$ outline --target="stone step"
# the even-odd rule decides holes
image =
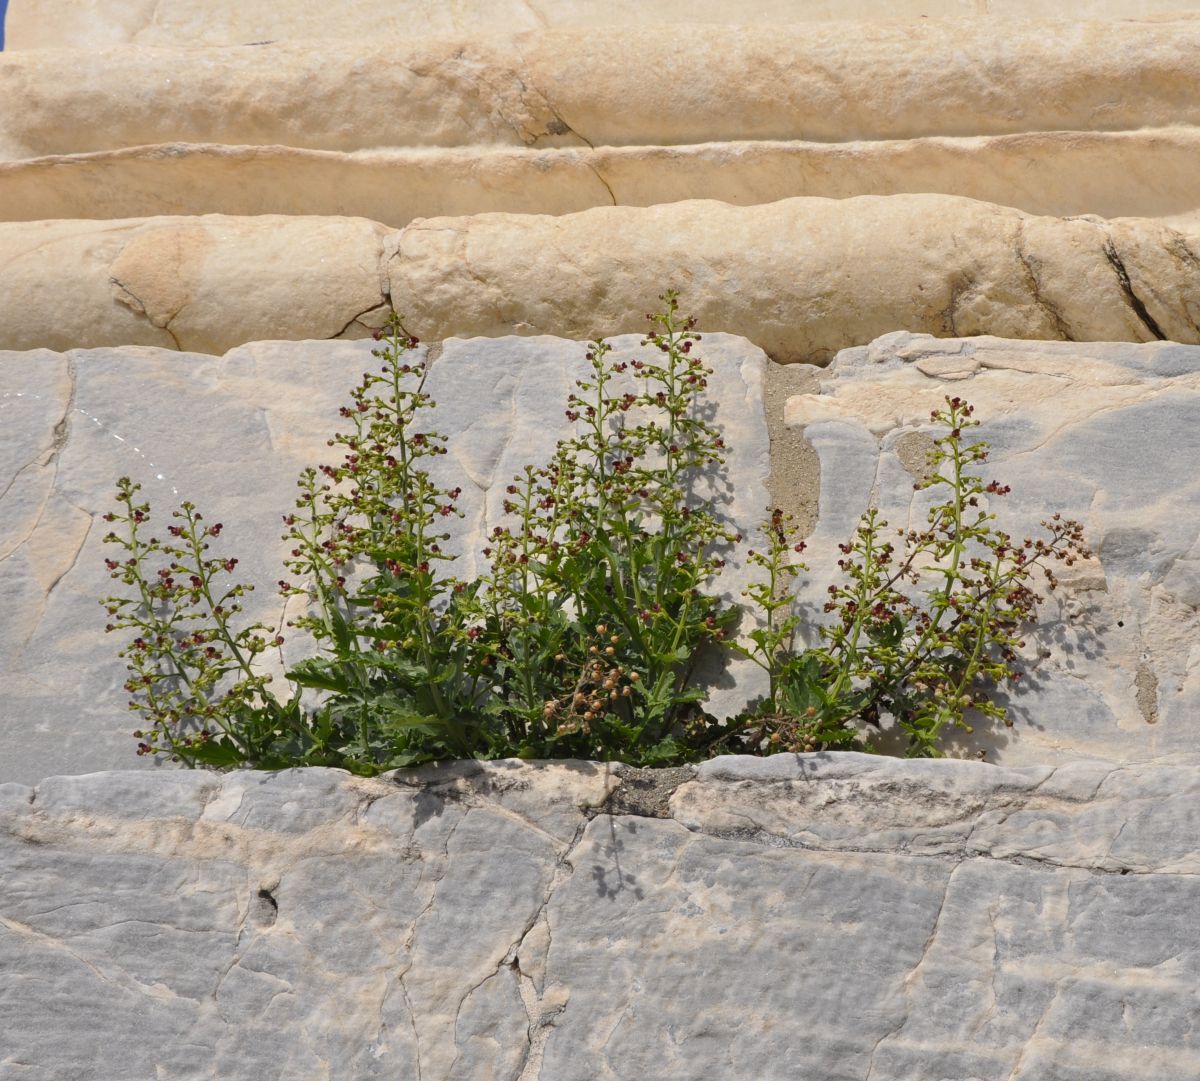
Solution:
[[[783,1081],[787,1079],[1012,1079],[1020,1081],[1180,1081],[1200,1075],[1194,1001],[1200,947],[1195,765],[1001,770],[975,763],[907,763],[857,755],[807,755],[763,761],[729,757],[692,769],[656,773],[597,763],[466,762],[369,781],[324,768],[268,774],[102,773],[0,788],[0,856],[6,871],[1,955],[10,984],[5,1051],[30,1081],[73,1077],[82,1061],[97,1078],[201,1075],[236,1081],[354,1078]]]
[[[839,200],[799,198],[745,208],[700,199],[646,208],[605,207],[559,216],[500,214],[424,219],[396,232],[366,219],[303,217],[199,217],[0,223],[0,257],[6,285],[0,296],[0,347],[61,349],[137,343],[219,354],[249,340],[365,337],[394,303],[422,338],[549,334],[576,339],[642,330],[642,314],[664,288],[675,287],[706,328],[747,337],[780,362],[825,362],[837,351],[900,328],[946,336],[985,334],[1047,340],[1200,341],[1200,222],[1038,217],[1000,206],[944,195],[897,195]]]
[[[342,151],[421,146],[663,146],[750,140],[832,142],[1071,131],[1102,132],[1200,123],[1200,17],[1183,14],[1157,21],[971,20],[709,27],[688,24],[686,49],[668,35],[618,28],[546,30],[515,36],[411,37],[398,41],[279,43],[248,48],[97,47],[9,52],[0,56],[0,161],[177,143],[277,146]]]
[[[993,17],[1019,20],[1044,19],[1048,10],[1044,0],[745,0],[734,5],[722,0],[461,0],[351,0],[335,5],[312,4],[309,0],[214,0],[199,7],[190,0],[96,0],[67,10],[53,0],[9,0],[6,48],[14,50],[67,47],[93,48],[123,44],[146,46],[232,46],[289,40],[338,41],[409,41],[441,36],[487,33],[498,34],[563,27],[586,28],[637,27],[664,41],[674,41],[683,28],[701,25],[776,27],[782,24],[858,20],[885,22],[967,18],[989,24]],[[1110,18],[1144,20],[1200,10],[1199,0],[1066,0],[1052,8],[1056,18],[1079,20]]]
[[[0,789],[0,855],[6,870],[5,930],[0,949],[12,985],[5,1049],[31,1081],[72,1077],[81,1061],[101,1078],[195,1075],[197,1054],[225,1081],[294,1081],[319,1077],[615,1079],[754,1081],[915,1078],[1093,1081],[1180,1081],[1200,1074],[1194,1025],[1200,902],[1195,819],[1200,773],[1194,765],[1001,770],[974,763],[908,763],[855,755],[807,755],[762,761],[727,757],[693,769],[656,773],[597,763],[461,763],[369,781],[322,768],[272,774],[104,773]]]
[[[1060,132],[1002,136],[835,143],[741,142],[662,147],[639,146],[533,150],[510,148],[423,148],[345,153],[291,148],[173,144],[0,163],[0,219],[10,221],[211,214],[367,217],[398,229],[419,218],[497,213],[562,215],[598,206],[647,206],[703,198],[739,205],[768,203],[795,196],[831,198],[937,192],[999,204],[1042,216],[1175,217],[1200,210],[1200,126],[1122,132]]]

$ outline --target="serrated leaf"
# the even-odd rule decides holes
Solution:
[[[351,693],[352,687],[345,673],[319,659],[310,659],[299,662],[287,671],[287,677],[301,686],[344,694]]]

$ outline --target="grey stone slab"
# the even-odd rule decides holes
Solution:
[[[821,474],[819,520],[805,556],[812,568],[802,595],[819,621],[822,586],[836,576],[837,545],[849,536],[862,512],[873,503],[892,526],[922,525],[931,494],[914,492],[913,448],[934,432],[928,416],[950,394],[976,405],[977,435],[992,446],[985,477],[1012,486],[1011,496],[991,502],[1000,527],[1019,537],[1039,534],[1039,521],[1055,513],[1081,520],[1095,558],[1061,572],[1063,587],[1047,598],[1039,628],[1026,636],[1025,682],[1008,700],[1015,726],[1012,730],[981,722],[974,737],[958,737],[958,754],[986,751],[990,760],[1012,765],[1055,764],[1083,758],[1123,762],[1200,754],[1200,471],[1200,349],[1170,343],[1132,344],[1013,341],[984,337],[949,341],[900,332],[841,354],[822,379],[820,392],[789,399],[786,418],[817,450]]]
[[[246,604],[247,616],[281,629],[288,615],[274,585],[284,575],[280,517],[292,507],[299,470],[331,459],[326,441],[339,427],[337,410],[372,359],[371,342],[262,342],[216,357],[137,347],[71,352],[0,353],[0,719],[0,781],[32,782],[48,775],[136,765],[130,733],[139,723],[126,709],[119,636],[105,636],[100,597],[115,591],[102,562],[115,551],[102,543],[117,477],[128,474],[143,485],[158,530],[170,524],[169,512],[186,498],[225,528],[219,553],[238,557],[237,577],[258,586]],[[486,525],[500,521],[504,488],[525,464],[543,462],[570,426],[563,415],[567,395],[586,370],[585,344],[545,338],[452,340],[437,345],[426,387],[439,403],[431,422],[448,437],[449,454],[437,460],[438,475],[450,486],[461,485],[464,520],[455,524],[456,574],[477,574]],[[727,474],[695,492],[735,523],[759,518],[767,501],[768,441],[761,396],[765,356],[741,339],[717,335],[705,339],[705,356],[715,369],[708,400],[729,444]],[[755,669],[736,665],[711,674],[713,710],[733,713],[762,689]],[[305,653],[304,640],[295,636],[269,664],[275,673]],[[731,599],[738,598],[746,580],[735,556],[720,586]],[[635,355],[639,337],[613,339],[619,355]]]
[[[119,772],[0,788],[0,1077],[47,1081],[69,1078],[305,1081],[338,1077],[539,1081],[657,1079],[900,1081],[1177,1081],[1200,1074],[1200,955],[1197,792],[1200,768],[1179,766],[1017,768],[823,754],[762,759],[726,758],[660,777],[670,808],[645,803],[646,772],[586,763],[485,763],[359,779],[333,769],[225,775]]]

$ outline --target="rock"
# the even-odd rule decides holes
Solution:
[[[236,579],[259,586],[247,603],[247,618],[282,627],[286,610],[273,585],[284,575],[280,517],[292,507],[299,470],[332,459],[324,441],[339,427],[337,410],[371,359],[369,342],[275,343],[246,346],[218,358],[145,349],[0,354],[0,610],[0,782],[37,780],[49,773],[132,765],[137,717],[126,712],[125,669],[116,654],[125,636],[106,636],[99,598],[119,590],[102,565],[117,550],[101,542],[110,527],[99,517],[112,508],[116,478],[127,474],[143,484],[158,529],[184,498],[194,502],[209,521],[223,521],[221,554],[240,558]],[[435,420],[451,451],[436,464],[446,486],[462,486],[455,573],[478,575],[487,528],[502,521],[503,489],[525,464],[545,461],[569,427],[563,416],[567,394],[586,369],[584,344],[542,338],[444,342],[425,386],[439,403]],[[762,387],[765,357],[745,341],[706,335],[703,354],[715,370],[708,393],[729,443],[727,474],[696,489],[736,525],[758,520],[766,506],[769,453]],[[764,689],[755,669],[743,661],[714,674],[711,707],[721,715],[737,711]],[[736,601],[745,583],[741,552],[732,554],[721,587]],[[304,656],[303,638],[285,631],[284,662]],[[636,351],[639,337],[614,341],[618,350]]]
[[[976,763],[909,763],[856,755],[804,755],[767,759],[721,758],[668,780],[669,806],[646,818],[624,794],[647,772],[581,762],[456,764],[367,781],[326,769],[265,774],[108,773],[0,787],[0,857],[6,869],[0,916],[5,1054],[33,1081],[68,1077],[84,1061],[96,1075],[249,1078],[381,1077],[566,1079],[713,1076],[742,1079],[902,1077],[1173,1081],[1200,1070],[1200,1046],[1191,1028],[1200,940],[1196,927],[1196,769],[1158,766],[1002,770]]]
[[[579,0],[529,3],[517,0],[500,3],[475,0],[450,6],[422,0],[385,4],[377,0],[354,0],[331,10],[296,2],[285,5],[227,0],[207,5],[202,15],[184,0],[104,0],[68,17],[47,0],[12,0],[8,13],[6,46],[10,49],[89,48],[133,43],[151,47],[260,45],[289,40],[407,40],[480,33],[505,34],[551,27],[645,27],[660,36],[665,27],[698,24],[769,26],[851,20],[885,21],[974,17],[981,15],[980,0],[806,0],[802,5],[783,0],[756,0],[733,9],[718,0],[659,0],[651,6],[632,0]],[[1077,0],[1071,10],[1081,18],[1159,17],[1197,10],[1196,0]],[[1031,0],[1005,0],[1004,15],[1015,19],[1044,18],[1046,6]]]
[[[220,354],[236,345],[265,339],[364,337],[387,316],[379,260],[384,227],[350,218],[208,218],[154,218],[98,224],[54,220],[0,225],[0,245],[5,261],[5,290],[0,305],[3,342],[17,349],[149,345]]]
[[[1195,586],[1200,558],[1196,508],[1200,492],[1193,466],[1200,456],[1194,415],[1200,404],[1200,350],[1167,343],[1140,345],[1015,342],[987,338],[947,341],[900,333],[840,354],[822,378],[820,393],[794,396],[787,403],[786,419],[815,449],[821,463],[818,527],[808,539],[807,601],[816,606],[826,583],[836,578],[836,545],[849,536],[860,514],[872,503],[892,525],[921,525],[930,496],[912,491],[912,482],[924,475],[924,450],[935,433],[928,415],[953,394],[975,405],[980,437],[992,447],[985,477],[1012,487],[1011,495],[989,508],[999,515],[998,527],[1018,537],[1040,535],[1038,522],[1055,512],[1082,520],[1095,559],[1062,570],[1061,590],[1049,596],[1040,627],[1028,635],[1023,667],[1029,687],[1007,699],[1016,724],[1010,732],[981,722],[974,737],[959,736],[959,754],[987,748],[989,758],[1009,764],[1049,764],[1098,758],[1123,762],[1196,753],[1195,720],[1200,704],[1200,617]]]
[[[6,220],[136,217],[152,206],[165,215],[355,215],[402,227],[419,218],[499,212],[560,215],[600,206],[644,206],[703,198],[745,207],[800,195],[830,198],[927,192],[961,196],[1045,215],[1166,216],[1196,212],[1198,195],[1192,169],[1200,144],[1193,128],[1164,128],[1115,133],[1057,132],[981,137],[846,142],[716,142],[680,147],[600,147],[595,149],[437,148],[344,152],[273,147],[172,144],[51,157],[0,165],[0,202]]]
[[[1027,18],[746,24],[738,27],[706,25],[690,16],[685,50],[671,36],[613,23],[499,35],[471,25],[464,36],[440,37],[415,33],[397,40],[277,41],[250,47],[196,47],[195,41],[146,41],[114,48],[89,39],[86,48],[19,49],[14,29],[0,68],[0,159],[13,160],[179,143],[273,146],[347,152],[397,147],[644,147],[751,141],[828,143],[1044,133],[1119,133],[1200,123],[1200,104],[1190,89],[1200,75],[1200,18],[1180,12],[1171,17],[1125,21]],[[23,0],[12,0],[9,18],[14,23]]]
[[[215,353],[255,339],[361,337],[382,320],[389,297],[421,338],[549,334],[576,339],[641,331],[643,314],[665,287],[678,286],[682,304],[707,329],[747,337],[779,362],[824,362],[838,350],[900,328],[949,336],[984,334],[1048,340],[1197,340],[1199,220],[1045,218],[970,200],[931,194],[833,200],[800,198],[746,208],[699,200],[643,208],[607,207],[559,216],[494,214],[420,220],[395,233],[360,218],[160,218],[102,223],[63,221],[0,224],[0,258],[6,260],[6,290],[0,302],[0,346],[14,349],[148,343]]]
[[[682,304],[707,328],[745,335],[780,362],[824,362],[838,349],[902,327],[951,337],[984,334],[1035,339],[1200,341],[1195,320],[1198,242],[1190,230],[1150,221],[1036,218],[1006,208],[945,196],[901,195],[837,200],[796,198],[749,208],[698,200],[639,209],[612,206],[559,217],[493,214],[417,221],[388,241],[390,294],[421,336],[555,332],[571,338],[631,329],[659,282],[679,287]],[[1154,266],[1153,287],[1144,269]]]
[[[1158,216],[1197,210],[1194,82],[1200,19],[1179,13],[1138,22],[944,19],[720,26],[691,23],[686,51],[665,35],[623,25],[548,28],[498,36],[477,29],[460,36],[362,42],[273,41],[247,47],[126,46],[87,50],[59,48],[9,52],[0,63],[0,216],[9,221],[209,214],[355,215],[402,227],[415,218],[495,212],[563,214],[612,203],[639,206],[705,197],[745,205],[801,196],[838,198],[923,192],[956,195],[1049,215]]]

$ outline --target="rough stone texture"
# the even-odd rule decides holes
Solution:
[[[126,712],[119,635],[105,636],[99,598],[114,591],[102,563],[116,551],[102,542],[117,476],[128,475],[141,482],[161,529],[180,500],[191,499],[208,519],[225,522],[222,553],[239,557],[238,579],[259,584],[246,614],[277,626],[286,616],[272,585],[283,575],[280,516],[291,508],[299,469],[331,460],[325,441],[339,426],[337,411],[370,358],[368,342],[257,343],[216,358],[144,349],[0,354],[0,781],[33,781],[54,772],[133,765],[135,716]],[[463,486],[456,544],[463,554],[455,572],[473,576],[487,526],[502,520],[503,489],[526,464],[548,460],[556,439],[568,431],[562,412],[574,380],[586,372],[584,344],[543,338],[444,342],[425,385],[439,403],[433,420],[451,449],[437,464],[445,484]],[[709,499],[736,524],[758,520],[767,502],[768,442],[762,403],[765,357],[745,341],[708,335],[703,354],[715,369],[708,394],[730,446],[726,475],[697,487],[697,498]],[[714,709],[734,712],[763,688],[744,661],[712,676]],[[733,598],[744,588],[740,553],[733,553],[722,584]],[[636,338],[614,340],[614,347],[638,355]],[[284,646],[284,661],[298,659],[300,637]]]
[[[670,802],[642,807],[624,769],[584,763],[457,765],[365,782],[325,769],[275,774],[111,773],[0,787],[0,854],[6,873],[0,900],[0,1066],[32,1081],[85,1076],[305,1080],[340,1076],[530,1081],[653,1078],[993,1081],[1175,1081],[1200,1074],[1200,1039],[1195,1030],[1200,954],[1196,767],[1003,769],[968,763],[908,763],[851,755],[720,759],[665,782]]]
[[[949,196],[901,195],[838,200],[799,198],[745,208],[700,199],[645,208],[605,207],[562,216],[496,214],[421,220],[396,233],[363,219],[304,217],[169,217],[117,222],[55,221],[0,223],[0,255],[7,287],[0,296],[0,346],[14,349],[147,344],[218,353],[244,342],[273,338],[361,337],[382,319],[389,298],[422,338],[548,334],[576,339],[642,330],[644,313],[664,287],[674,285],[706,329],[745,336],[780,362],[828,360],[837,350],[900,328],[949,336],[984,334],[1048,340],[1200,340],[1200,219],[1157,220],[1033,217],[1008,208]]]
[[[151,218],[100,223],[53,220],[0,225],[0,258],[5,288],[0,301],[0,345],[18,349],[148,345],[217,354],[252,340],[363,337],[386,318],[386,286],[381,284],[379,254],[386,229],[374,223],[351,218],[208,218]]]
[[[989,759],[1011,764],[1056,763],[1092,757],[1125,763],[1162,755],[1196,755],[1200,694],[1200,447],[1200,350],[1168,343],[1080,345],[978,339],[949,341],[898,333],[844,353],[822,375],[820,392],[790,398],[785,418],[816,451],[820,464],[819,516],[805,558],[810,564],[808,602],[819,608],[821,587],[835,576],[836,545],[848,537],[862,511],[873,502],[893,526],[921,526],[930,496],[912,491],[913,479],[922,475],[930,434],[929,412],[953,394],[976,406],[980,437],[992,446],[986,474],[1013,488],[1011,496],[994,502],[1000,527],[1018,536],[1037,535],[1039,521],[1055,512],[1082,520],[1095,559],[1062,571],[1063,588],[1050,596],[1041,627],[1027,637],[1027,688],[1009,699],[1016,725],[1010,732],[985,723],[959,745],[962,754],[987,747]]]
[[[435,39],[419,34],[347,44],[283,41],[242,48],[181,48],[189,43],[53,49],[7,53],[0,64],[0,159],[10,160],[181,142],[352,151],[388,147],[669,145],[751,140],[842,141],[1045,132],[1114,132],[1200,122],[1200,102],[1192,90],[1200,74],[1200,18],[1179,13],[1169,18],[1134,21],[925,20],[791,25],[689,26],[686,50],[670,34],[613,26]]]
[[[233,46],[285,40],[408,40],[441,36],[528,31],[551,27],[646,27],[663,36],[683,24],[767,25],[864,19],[884,21],[999,16],[1019,19],[1044,18],[1048,10],[1040,0],[749,0],[736,6],[718,0],[579,0],[461,0],[448,4],[439,0],[350,0],[333,8],[296,0],[281,4],[260,0],[216,0],[200,10],[186,0],[94,0],[67,12],[50,0],[9,0],[6,48],[92,48],[125,44],[149,46]],[[1079,19],[1171,17],[1198,10],[1197,0],[1072,0],[1053,11]]]
[[[911,195],[833,200],[798,198],[750,208],[699,200],[645,208],[609,207],[558,217],[495,214],[419,221],[388,240],[395,252],[387,262],[391,296],[423,336],[552,332],[576,338],[596,329],[630,331],[659,282],[677,285],[684,305],[707,328],[745,335],[780,362],[823,361],[839,349],[902,328],[952,336],[985,334],[1032,339],[1200,341],[1200,262],[1194,221],[1177,229],[1154,221],[1038,218],[993,205],[945,196]]]
[[[8,222],[54,218],[129,218],[153,208],[162,215],[348,215],[371,218],[397,228],[423,217],[488,213],[565,214],[599,206],[645,206],[701,198],[749,206],[802,195],[830,198],[927,192],[961,196],[1048,215],[1164,216],[1189,214],[1200,206],[1200,186],[1193,167],[1200,150],[1196,128],[1177,127],[1113,133],[1057,132],[981,137],[843,142],[715,142],[677,147],[600,147],[595,149],[437,148],[344,152],[273,147],[169,144],[0,164],[0,212]]]
[[[804,194],[831,198],[930,191],[981,199],[1039,214],[1170,215],[1197,210],[1200,192],[1194,169],[1200,19],[1181,12],[1172,17],[1127,21],[931,20],[726,27],[691,23],[686,50],[668,34],[619,26],[538,30],[522,34],[344,43],[275,41],[249,47],[37,49],[0,55],[0,218],[133,218],[148,213],[354,215],[401,227],[414,218],[500,211],[564,213],[611,203],[640,206],[699,197],[750,205]]]

